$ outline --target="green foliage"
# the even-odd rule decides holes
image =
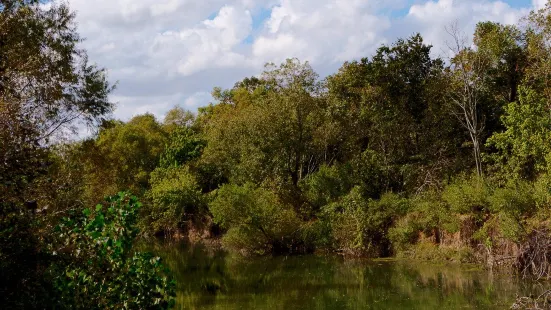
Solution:
[[[535,211],[536,202],[534,196],[535,189],[532,183],[524,181],[511,181],[504,187],[495,189],[492,194],[488,197],[490,210],[492,212],[504,212],[516,217],[524,215],[528,216]]]
[[[360,163],[364,169],[357,169],[360,175],[370,196],[376,198],[386,191],[403,191],[412,192],[426,180],[426,171],[430,171],[431,178],[438,179],[453,168],[464,155],[457,147],[463,140],[458,128],[457,120],[450,114],[445,99],[449,84],[443,70],[443,60],[430,58],[431,46],[424,44],[421,35],[415,35],[405,40],[401,39],[389,46],[385,45],[380,47],[371,59],[364,58],[359,62],[345,63],[337,74],[331,76],[327,79],[329,103],[327,109],[329,124],[335,138],[332,142],[341,150],[338,154],[340,160],[347,162],[363,153]]]
[[[518,102],[512,102],[505,107],[505,114],[502,120],[505,127],[505,131],[493,135],[488,141],[489,146],[495,147],[499,152],[490,155],[490,157],[508,177],[535,179],[538,175],[550,171],[551,163],[551,142],[551,119],[549,116],[548,103],[541,93],[533,89],[525,87],[519,87],[519,98]]]
[[[16,1],[10,0],[1,2],[6,9],[0,10],[0,44],[2,48],[0,52],[0,101],[20,107],[22,112],[40,132],[40,138],[46,140],[63,129],[71,126],[75,120],[82,120],[93,125],[102,121],[113,110],[113,105],[107,98],[112,89],[107,80],[105,70],[89,64],[86,51],[76,46],[82,41],[76,30],[75,16],[66,3],[52,3],[46,7],[37,1]]]
[[[310,175],[301,182],[301,188],[310,204],[317,210],[349,192],[352,186],[351,173],[350,167],[344,166],[330,166],[322,165],[318,172]]]
[[[404,252],[406,256],[416,257],[414,243],[427,241],[418,238],[422,232],[425,237],[432,237],[434,242],[439,245],[441,236],[441,232],[450,233],[470,234],[465,229],[474,231],[473,239],[490,246],[494,243],[504,240],[519,242],[525,235],[527,228],[526,218],[534,215],[538,210],[538,205],[545,205],[547,195],[543,185],[539,188],[526,181],[511,181],[502,187],[492,184],[477,177],[460,178],[444,188],[442,192],[426,192],[410,200],[411,207],[407,214],[399,219],[389,231],[390,239],[394,248],[399,252]],[[474,219],[473,227],[463,227],[460,218],[465,217]],[[470,244],[460,243],[462,247]]]
[[[449,261],[459,263],[476,263],[475,252],[471,247],[465,246],[456,247],[452,246],[442,246],[432,242],[422,241],[407,248],[407,250],[400,252],[398,255],[403,258],[436,262],[440,262]]]
[[[178,106],[177,106],[167,112],[163,121],[163,126],[166,132],[172,133],[175,130],[179,129],[183,127],[189,128],[194,124],[195,120],[195,116],[193,113]]]
[[[388,230],[399,216],[405,214],[408,209],[408,204],[407,200],[391,193],[383,195],[380,200],[369,200],[364,198],[361,194],[360,188],[354,187],[350,193],[343,197],[337,202],[331,204],[324,208],[324,212],[330,221],[331,230],[334,241],[334,248],[347,254],[358,255],[385,256],[390,254],[392,250],[389,243],[388,236]]]
[[[449,205],[451,212],[462,214],[468,214],[472,213],[477,214],[481,214],[487,211],[489,206],[489,202],[488,199],[491,193],[491,190],[486,182],[478,177],[474,176],[470,178],[461,178],[446,187],[442,194],[442,199]]]
[[[168,138],[168,142],[163,151],[160,158],[160,167],[165,167],[182,165],[201,156],[203,148],[205,147],[205,141],[198,136],[190,127],[177,127],[172,130]]]
[[[0,205],[0,303],[3,308],[48,308],[51,300],[55,299],[49,279],[43,272],[50,265],[52,258],[44,249],[44,243],[48,239],[53,216],[41,214],[48,206],[47,201],[57,193],[42,185],[50,176],[51,151],[48,147],[53,138],[72,128],[78,120],[92,126],[104,120],[114,107],[108,99],[108,95],[112,88],[107,81],[105,70],[89,64],[86,51],[76,45],[82,41],[76,30],[75,19],[67,4],[50,3],[46,5],[34,0],[7,0],[0,3]],[[79,197],[71,197],[71,204]]]
[[[372,57],[344,63],[338,72],[322,81],[309,64],[292,58],[279,65],[267,64],[263,74],[236,82],[232,89],[213,89],[214,104],[199,109],[198,116],[179,107],[170,110],[162,123],[151,114],[139,115],[126,122],[107,119],[113,107],[107,98],[112,89],[103,69],[89,64],[85,51],[77,48],[80,38],[68,5],[13,0],[0,3],[0,280],[0,295],[9,307],[38,308],[59,301],[58,307],[89,308],[170,308],[174,287],[158,258],[134,250],[138,221],[150,232],[175,233],[211,215],[222,230],[224,245],[246,254],[301,253],[322,249],[353,255],[386,256],[399,253],[409,257],[466,261],[471,259],[474,245],[482,243],[492,250],[507,242],[521,243],[533,228],[547,223],[551,204],[551,118],[549,113],[551,58],[550,5],[526,18],[528,29],[485,21],[476,26],[473,47],[459,47],[450,64],[431,56],[431,48],[419,34],[380,47]],[[75,119],[96,127],[97,133],[89,139],[55,147],[49,144],[54,136],[70,129]],[[119,190],[130,190],[149,203],[141,210],[136,199],[123,193],[108,199],[108,205],[76,212]],[[474,166],[468,159],[474,150],[477,177],[467,177]],[[491,165],[481,167],[481,151]],[[49,303],[42,305],[49,292],[53,294]],[[52,231],[62,215],[62,224]]]
[[[317,76],[308,63],[301,63],[295,59],[291,59],[279,66],[269,64],[261,77],[261,84],[267,87],[259,86],[253,90],[238,83],[237,88],[227,92],[224,96],[220,95],[221,103],[211,108],[205,128],[205,137],[207,144],[204,153],[204,161],[220,167],[227,179],[234,184],[244,184],[249,182],[259,185],[266,182],[280,188],[279,194],[298,209],[301,202],[297,198],[300,194],[298,187],[299,182],[311,173],[317,170],[327,157],[323,133],[319,131],[323,119],[322,110],[324,102],[319,93],[321,86]]]
[[[459,230],[459,225],[457,217],[451,212],[448,205],[443,201],[439,192],[433,191],[427,191],[409,200],[410,208],[406,215],[400,218],[393,227],[389,229],[389,238],[396,252],[400,252],[410,248],[411,245],[419,241],[420,232],[428,236],[437,235],[440,229],[453,233]]]
[[[180,228],[186,220],[191,220],[193,215],[197,215],[203,213],[205,208],[201,192],[195,178],[190,172],[187,166],[178,167],[174,166],[166,168],[158,168],[151,173],[151,189],[145,194],[151,202],[151,205],[145,209],[147,228],[154,232],[167,232],[174,231]]]
[[[161,155],[165,147],[167,135],[158,121],[150,114],[135,116],[128,123],[116,122],[107,123],[100,131],[96,139],[83,141],[80,152],[85,165],[85,180],[87,184],[85,195],[89,202],[97,203],[104,197],[120,189],[129,190],[141,196],[149,187],[150,173],[158,166]]]
[[[356,183],[361,187],[363,193],[368,197],[379,198],[386,188],[391,187],[389,183],[391,178],[388,176],[395,172],[392,171],[392,167],[387,164],[381,154],[373,150],[367,149],[358,156],[352,159],[351,163],[354,172],[353,174],[356,179]]]
[[[61,296],[60,305],[72,308],[93,309],[115,308],[138,309],[167,309],[174,305],[175,283],[166,275],[167,271],[160,262],[160,258],[144,253],[135,252],[134,245],[138,231],[136,225],[140,204],[135,197],[122,192],[115,196],[107,198],[107,206],[98,205],[93,209],[86,209],[64,218],[55,231],[60,243],[53,253],[67,259],[67,265],[53,267],[56,288]]]
[[[214,217],[215,222],[225,229],[227,229],[227,233],[224,237],[224,243],[229,247],[238,249],[248,253],[260,254],[271,253],[293,252],[301,243],[300,236],[302,224],[290,205],[283,204],[274,193],[263,188],[257,188],[251,184],[239,186],[229,184],[223,186],[217,191],[214,200],[208,205]]]

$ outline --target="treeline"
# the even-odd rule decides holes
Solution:
[[[97,135],[85,141],[65,146],[57,151],[61,168],[78,171],[78,178],[69,181],[84,205],[91,205],[119,189],[129,189],[145,202],[141,218],[142,228],[150,234],[183,235],[193,239],[222,234],[224,245],[247,254],[298,253],[325,251],[375,257],[396,255],[419,258],[467,261],[482,260],[490,264],[513,263],[526,272],[542,273],[528,267],[549,249],[534,250],[529,244],[533,237],[548,238],[548,213],[551,207],[550,167],[551,133],[551,86],[550,7],[533,12],[515,26],[483,21],[476,26],[473,44],[467,46],[456,27],[448,28],[450,46],[454,56],[450,59],[435,58],[419,34],[380,47],[372,57],[344,63],[336,73],[322,80],[308,64],[292,58],[280,65],[268,64],[261,75],[243,79],[230,89],[213,89],[214,103],[200,109],[196,115],[179,108],[172,109],[162,122],[149,114],[137,116],[127,122],[103,121]]]
[[[0,3],[0,277],[4,279],[0,294],[9,305],[34,308],[47,302],[70,307],[117,307],[126,303],[139,308],[170,307],[174,286],[156,258],[134,251],[133,243],[139,235],[182,236],[192,240],[222,236],[223,245],[249,255],[326,251],[368,257],[400,256],[465,261],[483,261],[493,265],[510,262],[529,275],[548,276],[547,259],[550,241],[548,215],[551,208],[551,60],[551,5],[524,18],[519,26],[485,22],[477,24],[472,45],[467,45],[457,29],[449,29],[453,59],[435,58],[419,34],[379,48],[372,57],[346,63],[334,74],[322,80],[308,64],[292,58],[280,65],[268,64],[261,75],[238,81],[232,89],[213,89],[215,102],[192,113],[176,106],[161,122],[150,114],[139,115],[126,122],[109,119],[113,106],[107,99],[112,88],[101,68],[88,64],[85,52],[76,48],[79,39],[71,13],[65,5],[39,6],[37,1],[12,1]],[[96,133],[82,142],[60,143],[59,137],[77,121],[88,124]],[[123,189],[136,195],[116,194]]]

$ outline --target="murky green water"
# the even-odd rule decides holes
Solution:
[[[155,246],[155,250],[162,255],[175,274],[178,282],[177,309],[509,309],[517,294],[537,294],[548,288],[549,284],[524,281],[505,275],[494,275],[468,266],[440,265],[415,262],[393,261],[351,261],[332,256],[296,256],[247,259],[220,251],[213,251],[201,246],[189,247],[174,245]]]

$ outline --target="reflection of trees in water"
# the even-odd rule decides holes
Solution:
[[[317,309],[445,309],[465,308],[500,309],[509,307],[517,294],[534,291],[531,284],[514,280],[509,276],[497,276],[493,278],[488,273],[480,271],[469,271],[459,266],[437,266],[425,263],[356,261],[345,261],[337,257],[295,256],[285,257],[244,258],[199,246],[191,247],[154,245],[173,271],[178,283],[177,303],[183,309]]]

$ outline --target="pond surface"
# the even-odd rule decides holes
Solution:
[[[494,275],[471,266],[445,265],[406,261],[362,260],[347,260],[334,256],[302,256],[246,258],[218,250],[211,250],[203,246],[172,245],[156,245],[154,250],[164,258],[166,264],[172,269],[178,282],[177,309],[509,309],[517,295],[539,294],[549,287],[548,283],[524,281],[509,275]]]

